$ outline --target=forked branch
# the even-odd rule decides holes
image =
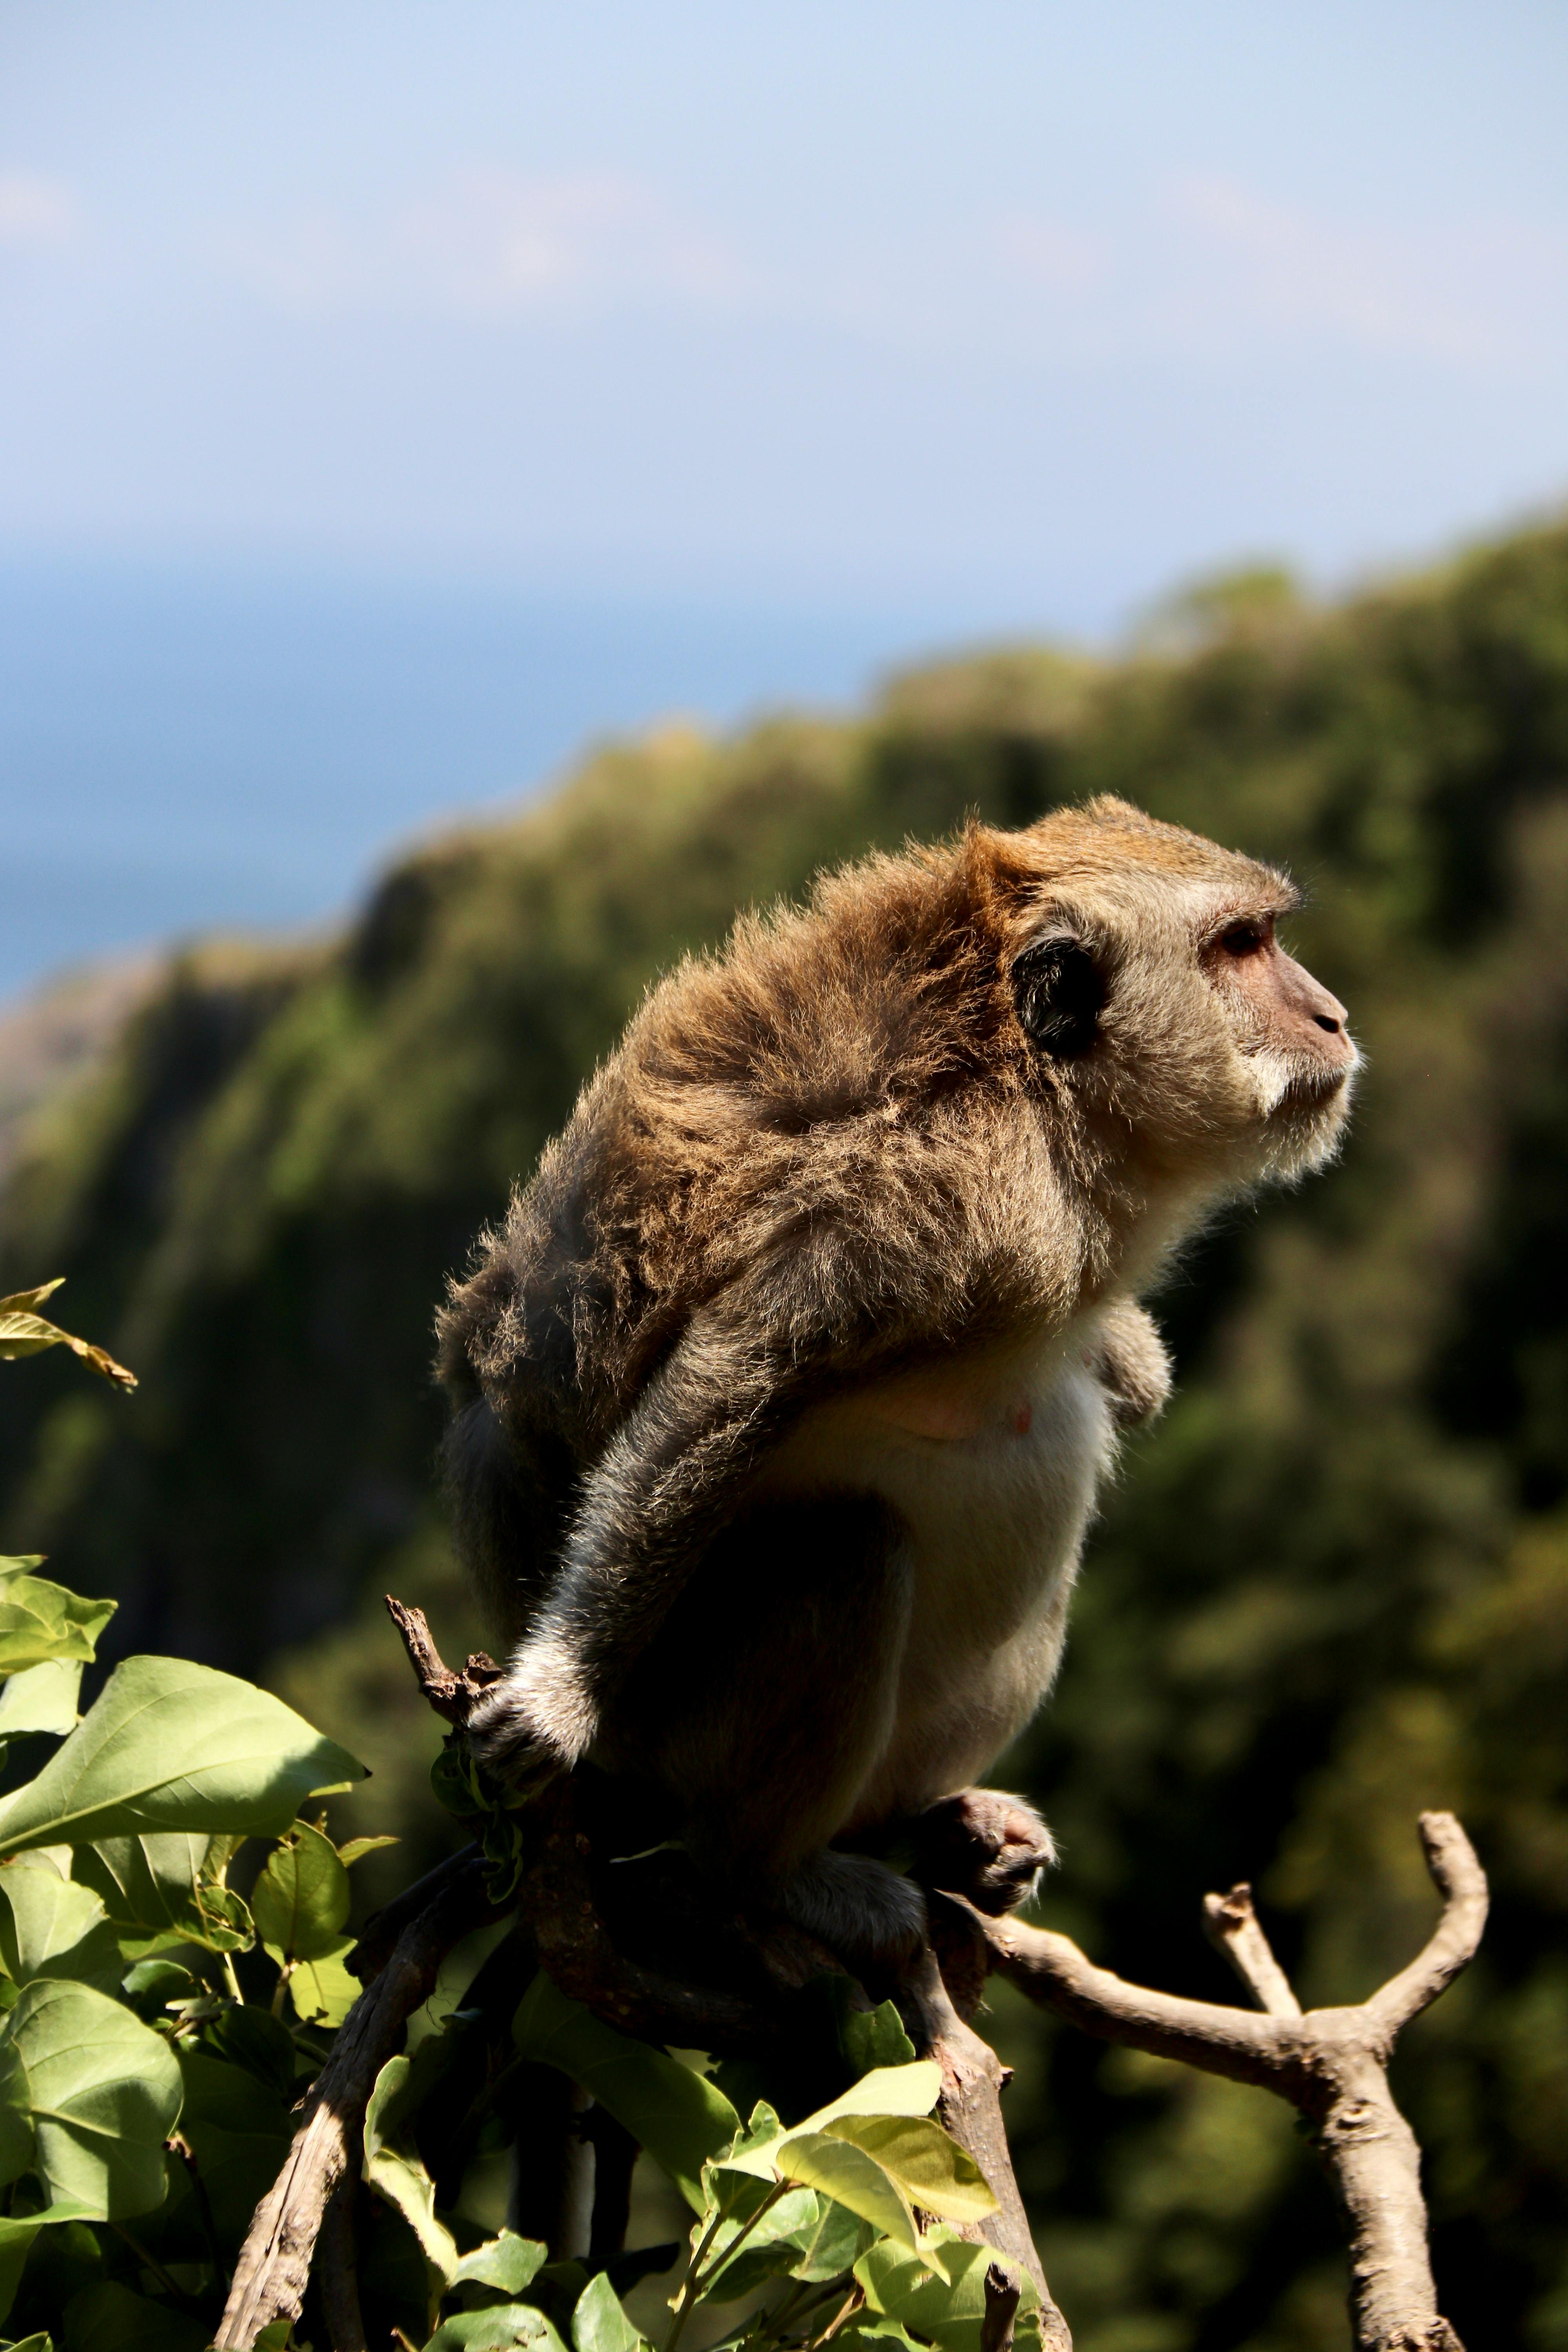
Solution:
[[[1462,2352],[1458,2337],[1439,2312],[1430,2267],[1418,2147],[1389,2089],[1386,2069],[1400,2028],[1431,2002],[1474,1955],[1487,1917],[1487,1882],[1468,1837],[1450,1813],[1426,1813],[1419,1822],[1429,1869],[1445,1902],[1438,1926],[1421,1956],[1363,2004],[1302,2012],[1254,1914],[1248,1887],[1205,1899],[1208,1929],[1260,2003],[1263,2014],[1148,1991],[1092,1965],[1070,1939],[1016,1921],[971,1914],[997,1969],[1039,2005],[1051,2008],[1098,2036],[1268,2089],[1292,2104],[1309,2122],[1346,2221],[1352,2280],[1352,2310],[1358,2352]]]

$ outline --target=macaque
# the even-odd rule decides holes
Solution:
[[[520,1793],[585,1762],[655,1800],[698,1866],[849,1954],[897,1958],[921,1932],[921,1888],[867,1849],[976,1781],[1026,1725],[1053,1683],[1083,1539],[1120,1432],[1158,1411],[1170,1387],[1164,1348],[1139,1297],[1217,1202],[1322,1165],[1342,1136],[1358,1057],[1342,1005],[1281,948],[1275,927],[1299,902],[1280,873],[1106,797],[1009,834],[973,824],[950,845],[870,858],[821,879],[805,908],[743,917],[721,951],[686,961],[653,990],[440,1316],[442,1372],[455,1408],[446,1459],[458,1541],[511,1655],[468,1727],[480,1762]]]

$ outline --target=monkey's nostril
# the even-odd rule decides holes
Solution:
[[[1337,1019],[1322,1014],[1313,1016],[1318,1026],[1330,1034],[1338,1034],[1342,1024]]]

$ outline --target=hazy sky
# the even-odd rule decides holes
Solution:
[[[1352,4],[874,0],[0,0],[0,547],[477,572],[585,593],[872,604],[988,625],[1103,627],[1176,574],[1252,551],[1280,551],[1322,576],[1428,550],[1568,491],[1568,15],[1558,0],[1352,0]]]

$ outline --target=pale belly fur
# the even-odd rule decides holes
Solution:
[[[849,1393],[812,1410],[770,1462],[761,1486],[775,1495],[871,1490],[892,1503],[907,1530],[913,1594],[887,1743],[865,1780],[843,1829],[914,1810],[979,1779],[1030,1717],[1051,1685],[1063,1646],[1068,1603],[1101,1475],[1114,1453],[1114,1431],[1102,1390],[1084,1360],[1093,1322],[1087,1318],[1064,1337],[962,1359]]]

